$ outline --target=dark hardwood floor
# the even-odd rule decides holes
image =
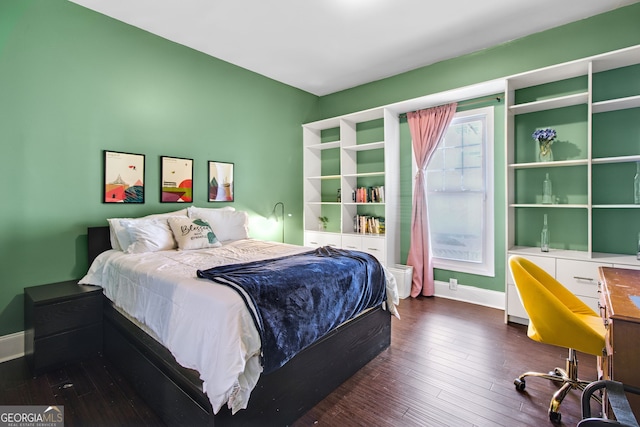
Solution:
[[[503,324],[503,311],[440,298],[402,299],[400,306],[402,320],[392,320],[392,346],[293,424],[294,427],[315,426],[453,426],[553,426],[547,416],[548,403],[557,385],[545,380],[528,378],[526,392],[516,392],[512,380],[526,370],[548,371],[557,366],[564,367],[567,350],[534,342],[527,338],[525,326]],[[163,423],[158,419],[105,359],[98,357],[32,378],[23,357],[0,364],[0,405],[64,405],[66,426],[159,426]],[[580,418],[579,392],[573,391],[561,406],[562,422],[556,425],[575,426]],[[596,357],[579,353],[581,378],[591,380],[596,378]]]

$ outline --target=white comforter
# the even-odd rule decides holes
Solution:
[[[136,254],[126,254],[120,251],[110,250],[98,256],[80,283],[103,286],[105,295],[128,314],[146,326],[164,346],[168,348],[181,365],[198,371],[215,413],[226,403],[233,412],[246,408],[251,391],[257,382],[262,369],[260,365],[260,338],[245,303],[233,289],[215,284],[209,280],[196,278],[196,270],[293,254],[308,251],[305,247],[248,239],[229,242],[218,248],[184,251],[175,250]],[[398,300],[397,286],[391,274],[387,273],[387,304],[393,314]]]

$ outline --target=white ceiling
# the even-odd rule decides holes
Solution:
[[[636,0],[446,0],[437,2],[424,0],[131,0],[68,0],[160,36],[281,82],[317,95],[324,95],[387,77],[512,40],[640,1]]]

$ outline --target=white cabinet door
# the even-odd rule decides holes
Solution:
[[[507,295],[507,315],[511,317],[512,316],[522,319],[528,320],[528,316],[521,302],[516,288],[514,284],[508,284]],[[508,319],[514,321],[516,319]]]

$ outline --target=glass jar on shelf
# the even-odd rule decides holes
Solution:
[[[544,214],[543,225],[543,227],[541,233],[541,251],[544,252],[549,252],[549,234],[548,225],[547,214]]]
[[[543,182],[543,188],[542,203],[545,204],[551,204],[553,200],[552,191],[552,185],[551,181],[549,177],[549,173],[546,173],[546,176]]]

